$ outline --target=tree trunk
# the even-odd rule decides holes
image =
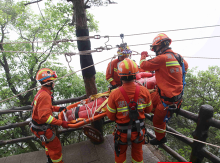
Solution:
[[[89,32],[87,24],[86,10],[85,9],[84,0],[72,0],[74,8],[74,13],[76,28],[76,35],[77,37],[84,36],[89,36]],[[91,67],[86,69],[82,71],[86,92],[87,97],[91,96],[89,95],[97,94],[97,90],[95,82],[95,73],[96,75],[95,67],[93,66]],[[92,55],[91,54],[89,55],[80,55],[80,59],[81,67],[82,69],[86,67],[94,64],[93,61]],[[87,41],[77,41],[78,50],[81,51],[91,50],[91,45],[90,40],[85,40]],[[102,120],[98,120],[98,121],[92,123],[92,126],[97,129],[103,134],[103,122]]]

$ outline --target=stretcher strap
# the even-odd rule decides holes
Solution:
[[[107,103],[108,101],[108,97],[100,106],[95,112],[99,112],[103,106],[104,107]]]

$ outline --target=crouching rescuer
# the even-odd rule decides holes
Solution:
[[[53,115],[52,112],[59,112],[67,108],[64,107],[52,106],[53,97],[51,92],[56,84],[52,81],[57,78],[56,72],[51,70],[52,69],[44,68],[39,70],[36,76],[36,80],[40,82],[42,86],[40,90],[39,90],[34,98],[32,105],[33,106],[32,115],[32,120],[30,123],[31,130],[35,135],[38,138],[42,141],[42,145],[45,146],[45,151],[48,159],[48,163],[52,163],[54,162],[59,163],[63,163],[62,158],[62,149],[61,144],[58,138],[55,133],[54,127],[57,126],[61,126],[65,128],[68,128],[68,122],[56,119]]]
[[[143,163],[143,153],[142,146],[145,142],[144,136],[146,132],[144,122],[145,117],[144,113],[150,113],[152,109],[151,98],[150,94],[147,88],[139,85],[136,83],[134,81],[136,73],[138,73],[138,67],[136,63],[128,58],[125,58],[119,65],[118,70],[118,74],[122,82],[122,86],[112,91],[110,95],[108,100],[107,111],[107,115],[109,119],[116,122],[116,129],[114,133],[115,151],[115,163],[126,163],[126,152],[128,145],[131,145],[131,149],[132,161],[134,163],[138,162]]]

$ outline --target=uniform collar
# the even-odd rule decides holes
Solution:
[[[173,52],[171,48],[165,50],[161,53],[164,54],[169,52]]]
[[[47,87],[43,86],[40,88],[45,91],[50,95],[52,95],[52,93]]]
[[[129,86],[134,85],[134,82],[130,82],[126,83],[123,83],[123,86]]]

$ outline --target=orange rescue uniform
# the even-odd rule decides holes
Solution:
[[[119,77],[117,72],[118,70],[118,66],[120,62],[118,59],[116,59],[114,60],[108,64],[108,66],[106,72],[106,79],[111,85],[115,85],[120,86],[122,85]]]
[[[182,74],[182,69],[179,63],[173,55],[173,54],[177,56],[178,55],[171,50],[172,49],[167,49],[166,51],[154,58],[149,60],[144,59],[140,61],[140,67],[145,70],[150,71],[154,71],[155,69],[155,74],[157,86],[159,87],[161,94],[161,96],[165,96],[166,97],[171,98],[178,95],[182,92],[183,87]],[[164,107],[161,101],[162,101],[166,104],[169,105],[174,103],[175,104],[179,103],[180,106],[181,102],[173,102],[163,101],[165,100],[159,96],[158,89],[156,92],[152,93],[151,92],[151,96],[154,109],[155,107],[154,113],[153,124],[155,127],[160,128],[164,130],[166,129],[166,123],[164,119],[167,113],[167,111]],[[155,133],[156,137],[157,140],[161,140],[165,135],[165,131],[155,129]],[[183,59],[185,67],[185,72],[188,68],[188,63]]]
[[[62,120],[59,120],[54,117],[53,116],[52,112],[59,112],[59,108],[61,107],[56,106],[52,106],[52,102],[51,97],[52,92],[49,90],[44,86],[42,86],[42,87],[38,92],[34,100],[33,104],[33,108],[32,119],[39,124],[45,124],[56,125],[60,126],[62,124]],[[52,161],[58,163],[63,163],[62,158],[62,147],[60,142],[57,136],[51,141],[46,143],[47,142],[42,142],[42,146],[43,144],[45,147],[45,151],[47,156],[49,155]],[[53,136],[53,132],[52,128],[49,128],[45,131],[36,131],[33,129],[30,130],[33,132],[39,139],[40,137],[40,135],[45,135],[47,139],[49,139]]]
[[[118,88],[111,92],[111,93],[108,99],[107,109],[106,112],[109,119],[119,124],[125,124],[130,122],[129,113],[129,111],[127,107],[127,103],[124,97],[119,89]],[[153,107],[151,103],[151,99],[149,91],[145,87],[141,86],[140,87],[140,91],[138,97],[138,109],[139,115],[138,119],[145,119],[145,117],[144,113],[150,113]],[[137,144],[133,142],[132,143],[132,151],[131,149],[132,155],[132,162],[134,163],[139,162],[143,162],[143,157],[142,144],[144,144],[144,140],[143,142]],[[124,89],[127,94],[130,101],[133,101],[136,88],[136,83],[134,82],[130,82],[128,83],[124,83],[123,86]],[[126,155],[127,145],[120,145],[120,153],[118,158],[115,152],[115,162],[118,163],[124,163],[126,160]],[[118,130],[116,134],[120,135],[120,140],[123,142],[127,142],[127,133],[120,133]],[[135,131],[131,133],[131,141],[134,141],[137,137],[139,132]],[[142,135],[139,139],[140,140],[144,139]],[[142,129],[143,133],[145,133],[145,129]]]

